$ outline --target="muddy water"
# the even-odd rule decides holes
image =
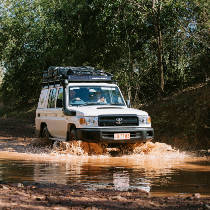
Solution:
[[[174,194],[179,195],[191,193],[199,193],[202,195],[210,195],[210,161],[209,157],[197,157],[192,154],[173,150],[169,145],[157,143],[155,144],[150,143],[146,145],[139,147],[131,154],[117,154],[113,157],[110,152],[96,155],[88,155],[84,151],[81,145],[77,145],[73,148],[63,149],[58,148],[39,150],[36,148],[29,148],[19,145],[19,149],[10,148],[10,150],[1,148],[0,153],[0,181],[17,182],[15,183],[24,182],[55,183],[60,184],[79,184],[83,186],[87,189],[98,189],[105,188],[125,191],[139,189],[158,195]]]

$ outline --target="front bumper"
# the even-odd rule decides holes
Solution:
[[[154,135],[154,131],[153,128],[132,128],[124,127],[118,128],[120,127],[116,128],[85,128],[77,129],[77,138],[84,141],[89,142],[108,143],[131,143],[144,142],[149,139],[153,139]],[[127,139],[117,140],[114,139],[114,134],[116,133],[130,133],[130,138],[128,141]]]

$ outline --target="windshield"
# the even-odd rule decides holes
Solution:
[[[82,106],[91,105],[110,105],[125,106],[125,104],[121,94],[118,88],[119,87],[112,86],[114,87],[100,86],[75,86],[73,87],[69,87],[69,104],[73,106],[77,106],[84,105]]]

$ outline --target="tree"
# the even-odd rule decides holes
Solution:
[[[150,1],[142,0],[119,0],[113,1],[91,0],[87,1],[65,0],[56,1],[40,0],[0,0],[0,59],[6,71],[2,86],[3,98],[8,104],[16,106],[23,103],[36,102],[40,92],[42,71],[52,65],[60,66],[87,65],[103,68],[113,73],[125,94],[135,103],[151,101],[162,94],[167,95],[186,86],[198,81],[203,81],[208,77],[207,66],[202,64],[204,60],[207,65],[209,51],[208,15],[206,0],[179,1],[173,0],[154,0]]]

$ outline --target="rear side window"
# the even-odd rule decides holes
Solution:
[[[56,105],[57,108],[61,108],[63,105],[63,88],[59,88],[58,91],[58,92],[57,98]]]
[[[45,108],[46,104],[45,106],[48,92],[48,89],[42,89],[39,100],[38,107],[39,108]]]
[[[55,108],[56,93],[56,88],[54,88],[50,90],[48,101],[48,106],[46,107],[51,108]]]

